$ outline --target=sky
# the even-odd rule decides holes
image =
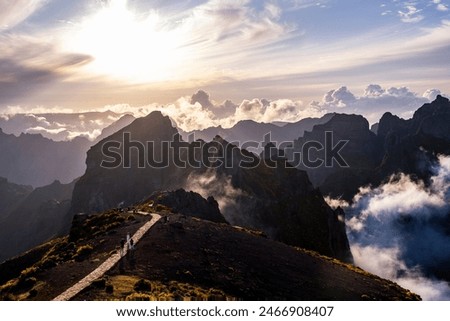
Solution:
[[[240,0],[192,0],[188,1],[156,0],[3,0],[0,4],[0,112],[5,113],[41,111],[80,111],[108,109],[134,109],[145,110],[162,106],[185,113],[201,111],[204,124],[198,127],[217,124],[226,116],[225,126],[245,117],[261,121],[294,121],[307,116],[318,116],[331,111],[356,112],[364,114],[373,124],[388,107],[397,108],[402,117],[411,116],[413,111],[439,93],[450,93],[450,0],[403,1],[323,0],[272,0],[262,1]],[[185,129],[194,128],[195,119],[183,119]],[[199,94],[209,106],[194,98]]]

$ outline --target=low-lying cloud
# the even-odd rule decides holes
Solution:
[[[405,87],[398,87],[384,88],[379,85],[369,85],[361,96],[356,95],[348,88],[344,86],[326,93],[321,102],[315,101],[308,104],[300,100],[284,99],[271,100],[262,98],[245,99],[239,103],[228,100],[220,102],[214,100],[206,91],[200,90],[191,96],[184,96],[171,103],[164,105],[154,103],[142,106],[132,106],[128,104],[108,105],[97,110],[103,114],[89,113],[76,113],[77,118],[69,118],[70,110],[46,109],[42,107],[28,110],[19,106],[7,108],[0,118],[0,127],[6,132],[18,135],[22,132],[29,133],[40,133],[49,138],[60,140],[66,140],[74,137],[78,134],[94,139],[104,127],[108,126],[125,114],[131,114],[136,117],[143,117],[154,111],[159,111],[173,120],[175,126],[186,132],[220,126],[224,128],[230,128],[240,121],[251,120],[262,123],[281,122],[294,122],[311,117],[318,118],[328,113],[355,113],[364,115],[372,123],[376,123],[387,110],[404,118],[410,118],[416,110],[424,104],[432,101],[442,92],[437,89],[429,89],[421,95]],[[57,112],[66,114],[51,114]],[[82,118],[84,114],[86,119]]]
[[[435,173],[429,184],[414,180],[406,175],[393,176],[387,183],[375,188],[368,187],[360,189],[359,193],[355,197],[351,206],[346,209],[350,215],[347,221],[349,239],[356,264],[373,273],[392,280],[407,288],[421,295],[425,300],[450,300],[450,290],[447,271],[450,264],[450,232],[448,225],[450,218],[450,156],[439,156],[439,162],[434,169]],[[448,280],[438,279],[444,275]]]
[[[218,203],[221,212],[229,223],[233,225],[242,221],[241,208],[239,204],[239,197],[243,195],[243,192],[239,189],[233,187],[231,181],[231,177],[219,176],[215,171],[208,171],[202,175],[196,174],[192,174],[190,175],[184,188],[189,191],[193,191],[201,195],[202,197],[207,198],[212,195]]]
[[[437,89],[428,89],[423,94],[419,94],[406,87],[396,87],[384,88],[377,84],[372,84],[367,86],[363,94],[358,96],[345,86],[332,90],[325,94],[321,101],[312,101],[311,106],[330,112],[347,113],[351,114],[355,113],[364,115],[368,119],[370,123],[376,123],[385,112],[389,111],[405,119],[411,118],[413,114],[419,107],[436,99],[437,95],[442,95],[441,91]]]
[[[119,119],[122,115],[109,112],[97,113],[73,114],[69,113],[49,114],[35,114],[31,113],[10,115],[6,115],[0,116],[0,127],[5,133],[19,135],[23,133],[30,134],[40,134],[45,137],[57,141],[64,141],[71,140],[77,137],[84,137],[93,141],[100,135],[103,129]]]

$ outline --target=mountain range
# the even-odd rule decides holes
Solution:
[[[169,258],[186,259],[189,264],[177,266],[169,275],[171,280],[193,284],[200,274],[200,267],[187,260],[183,241],[191,245],[204,239],[215,230],[221,236],[204,252],[214,251],[214,260],[226,261],[229,268],[240,271],[234,277],[247,279],[241,267],[273,264],[273,270],[280,268],[283,258],[275,255],[277,262],[266,262],[261,248],[266,247],[271,251],[280,251],[291,258],[282,264],[304,268],[318,264],[329,274],[338,267],[324,262],[322,256],[348,263],[354,262],[345,227],[346,214],[340,206],[332,210],[323,196],[338,197],[351,202],[361,187],[380,184],[396,174],[402,173],[428,184],[439,155],[450,155],[450,101],[439,95],[435,101],[420,107],[408,121],[386,112],[377,125],[371,128],[367,120],[359,115],[331,114],[282,126],[244,121],[229,129],[217,127],[195,132],[196,141],[182,141],[189,135],[173,127],[171,119],[156,111],[138,120],[126,115],[105,129],[95,141],[79,138],[65,142],[54,142],[40,135],[23,134],[17,137],[0,132],[0,146],[5,152],[0,157],[0,186],[1,253],[0,262],[27,251],[32,250],[0,265],[0,270],[13,266],[16,273],[9,273],[3,282],[20,282],[20,273],[37,264],[36,279],[43,277],[47,283],[55,275],[66,281],[58,268],[65,269],[71,260],[78,260],[77,247],[92,247],[94,257],[104,257],[109,245],[100,245],[115,234],[130,229],[134,220],[143,224],[145,217],[128,216],[127,209],[149,210],[166,213],[171,223],[162,226],[155,237],[165,240],[174,230],[178,241],[173,248],[157,247],[157,253],[172,253],[167,257],[161,256],[161,268],[167,268]],[[272,268],[251,279],[254,286],[247,292],[210,261],[203,271],[224,276],[218,284],[207,278],[200,278],[202,287],[213,285],[226,297],[263,300],[274,289],[262,286],[258,279],[266,277]],[[307,161],[327,159],[327,147],[338,146],[343,141],[339,153],[347,166],[338,166],[335,158],[330,166],[309,166],[303,162],[295,165],[295,153],[304,156],[305,146],[311,146]],[[253,245],[235,257],[218,244],[227,238],[245,240]],[[285,281],[277,298],[302,298],[303,293],[295,292]],[[271,142],[266,141],[256,150],[242,149],[238,146],[247,141],[262,142],[267,132],[271,132]],[[162,273],[141,269],[136,278],[153,278],[165,283]],[[341,272],[345,281],[340,287],[348,287],[354,271],[347,264]],[[362,293],[347,296],[338,291],[334,299],[362,299]],[[0,287],[2,294],[17,296],[22,289]],[[258,253],[256,261],[243,259],[244,252],[253,250]],[[383,297],[377,289],[368,298],[395,298],[394,294]],[[115,283],[122,273],[113,273],[104,281]],[[51,264],[40,270],[43,262],[49,255],[54,257]],[[96,298],[100,294],[94,291],[79,298]],[[200,231],[196,237],[185,232],[196,228]],[[64,176],[63,183],[49,179],[55,176]],[[146,263],[145,252],[139,252],[138,258]],[[398,298],[405,299],[410,294],[397,292]],[[176,277],[189,271],[194,277]],[[378,281],[370,277],[366,281],[374,286]],[[316,277],[312,284],[319,284],[322,279]],[[244,231],[245,236],[236,234],[236,229]],[[304,253],[291,252],[300,247]],[[312,298],[332,299],[318,295]],[[33,247],[53,239],[40,247]],[[149,241],[144,249],[155,242]],[[30,289],[41,291],[33,285]]]
[[[331,113],[319,118],[305,118],[297,122],[277,125],[270,123],[259,123],[252,120],[245,120],[239,122],[230,128],[223,128],[220,126],[207,128],[207,129],[188,132],[179,130],[180,134],[187,141],[191,137],[197,140],[211,141],[214,137],[219,136],[225,140],[241,147],[248,142],[264,143],[266,135],[270,133],[271,141],[279,145],[283,143],[290,142],[302,135],[307,131],[311,131],[315,125],[327,123],[335,114]],[[263,146],[259,146],[253,150],[261,152]]]
[[[350,201],[362,186],[371,185],[376,186],[394,174],[402,173],[411,174],[426,181],[431,175],[430,169],[437,160],[437,154],[450,155],[450,136],[448,122],[450,115],[450,102],[446,97],[438,96],[436,100],[423,106],[415,112],[413,118],[406,120],[400,118],[389,113],[385,113],[376,127],[376,134],[369,128],[369,124],[366,119],[359,115],[336,114],[325,124],[314,126],[313,130],[308,132],[294,141],[293,148],[288,148],[285,152],[289,159],[293,159],[293,152],[301,153],[304,146],[311,142],[318,142],[322,146],[326,145],[326,132],[332,132],[333,146],[341,141],[347,142],[339,153],[349,166],[340,166],[336,163],[331,166],[322,165],[317,167],[309,167],[302,163],[296,167],[306,171],[315,187],[319,188],[324,194]],[[325,159],[326,149],[318,150],[313,149],[310,156],[312,160]]]

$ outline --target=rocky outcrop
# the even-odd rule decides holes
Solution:
[[[183,189],[179,189],[175,191],[155,192],[147,201],[153,201],[153,206],[160,204],[170,208],[175,213],[179,213],[188,216],[196,217],[201,219],[219,223],[227,223],[224,217],[221,213],[217,202],[212,196],[205,199],[199,194],[192,191],[188,192]]]
[[[450,155],[450,128],[448,125],[450,122],[450,100],[439,95],[433,103],[426,104],[416,111],[412,119],[406,120],[401,119],[389,113],[384,114],[380,122],[380,129],[378,135],[384,142],[384,157],[382,162],[377,171],[377,176],[382,179],[391,174],[401,172],[415,176],[425,180],[432,174],[430,165],[436,161],[436,155],[441,154]]]
[[[292,149],[286,149],[289,160],[295,160],[294,153],[300,153],[302,158],[297,167],[307,172],[315,187],[319,187],[324,194],[336,197],[352,198],[357,191],[359,187],[370,182],[370,176],[372,172],[381,161],[382,157],[382,144],[375,134],[370,130],[368,121],[364,117],[357,115],[336,114],[330,121],[322,125],[316,125],[311,132],[307,132],[301,137],[295,141]],[[332,149],[341,143],[343,147],[336,149],[344,162],[339,163],[338,159],[332,159]]]
[[[178,133],[172,125],[170,119],[155,111],[146,117],[135,120],[134,122],[96,144],[88,151],[86,160],[87,170],[77,183],[74,190],[71,209],[72,214],[87,212],[85,213],[99,212],[111,208],[132,205],[142,200],[155,191],[172,189],[181,186],[179,179],[176,174],[179,170],[171,164],[163,168],[157,168],[146,165],[149,156],[159,161],[164,158],[173,158],[171,150],[167,148],[163,150],[163,142],[172,142],[174,137]],[[103,161],[110,161],[110,157],[105,154],[103,147],[111,143],[119,145],[117,149],[112,148],[119,162],[111,166],[105,165]],[[148,149],[147,142],[151,142],[154,146],[153,150]],[[143,147],[139,149],[135,147],[137,142],[141,143]],[[130,144],[125,143],[128,134]],[[164,155],[167,150],[168,154]]]

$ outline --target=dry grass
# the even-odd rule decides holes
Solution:
[[[202,301],[225,300],[233,300],[234,298],[226,295],[223,291],[215,289],[206,289],[195,285],[171,281],[167,283],[163,283],[159,281],[151,281],[134,276],[122,275],[118,275],[106,278],[106,285],[105,289],[99,289],[91,286],[89,290],[89,294],[92,300],[107,301],[105,300],[148,301]]]

